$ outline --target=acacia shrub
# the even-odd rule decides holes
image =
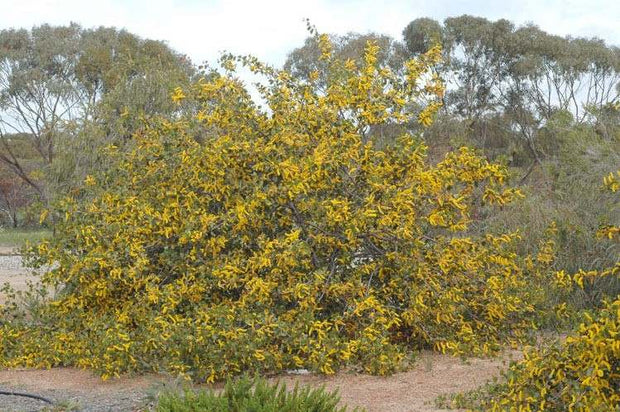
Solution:
[[[512,363],[509,369],[504,375],[506,382],[496,385],[478,400],[467,406],[474,406],[476,410],[504,411],[521,410],[547,410],[606,411],[617,410],[620,406],[620,342],[617,337],[620,332],[620,296],[601,302],[602,307],[595,312],[584,312],[582,323],[562,342],[556,342],[541,348],[526,348],[523,360]],[[557,275],[557,281],[565,288],[579,287],[583,288],[598,278],[614,277],[618,278],[620,274],[620,261],[614,266],[602,271],[578,272],[570,276],[561,271]]]
[[[584,411],[610,411],[620,409],[620,341],[618,337],[620,330],[620,295],[612,289],[609,294],[597,303],[597,309],[582,313],[582,322],[563,340],[556,340],[549,345],[525,348],[523,359],[513,363],[504,375],[504,382],[487,386],[469,393],[456,395],[444,406],[493,411],[528,411],[537,410],[562,411],[567,410]],[[580,270],[572,274],[562,270],[555,273],[552,282],[558,290],[570,294],[577,290],[589,290],[599,282],[620,279],[620,260],[616,259],[615,263],[601,270]],[[596,234],[596,238],[616,241],[620,240],[620,225],[615,221],[600,227]],[[604,185],[613,197],[620,189],[620,170],[604,177]]]
[[[620,298],[613,301],[605,301],[602,309],[595,313],[586,313],[583,322],[562,342],[557,341],[538,348],[530,347],[526,349],[522,360],[512,363],[508,371],[503,374],[505,380],[501,383],[491,383],[470,392],[452,395],[448,398],[441,397],[436,400],[438,406],[444,408],[455,408],[480,411],[563,411],[569,410],[580,411],[616,411],[620,405],[620,345],[617,336],[620,325]]]
[[[507,342],[521,341],[533,325],[535,287],[531,283],[540,273],[531,260],[521,260],[513,250],[518,234],[467,236],[472,204],[504,205],[520,195],[518,190],[505,187],[506,170],[463,147],[432,166],[426,162],[426,147],[412,135],[403,134],[395,144],[378,151],[366,134],[372,126],[416,121],[427,126],[438,107],[444,85],[432,70],[442,54],[438,47],[406,63],[403,75],[377,64],[377,46],[369,42],[362,61],[334,59],[326,36],[318,37],[326,64],[326,85],[315,83],[316,73],[303,82],[248,57],[225,57],[222,72],[198,83],[190,90],[177,89],[171,98],[179,103],[189,95],[202,105],[193,116],[155,120],[136,136],[133,150],[121,151],[109,146],[109,155],[118,157],[115,168],[86,178],[81,192],[58,203],[56,236],[37,245],[30,257],[33,265],[52,265],[42,280],[61,291],[38,309],[35,316],[19,318],[6,313],[0,324],[0,365],[42,367],[65,365],[93,368],[106,377],[129,371],[166,371],[200,381],[214,381],[247,371],[278,371],[289,368],[306,368],[328,374],[344,366],[384,375],[402,367],[409,351],[425,347],[455,354],[490,354]],[[265,78],[257,87],[268,108],[257,107],[234,73],[239,63]],[[413,101],[421,110],[411,111]]]

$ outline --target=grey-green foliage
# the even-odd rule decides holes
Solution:
[[[613,111],[620,99],[620,53],[618,47],[606,45],[601,39],[564,37],[549,34],[533,25],[517,27],[508,20],[491,21],[484,18],[465,15],[446,19],[442,24],[429,19],[415,19],[403,31],[404,41],[410,54],[421,53],[433,44],[432,39],[442,39],[445,63],[441,69],[448,86],[445,102],[447,112],[465,122],[470,137],[477,143],[491,142],[498,136],[512,136],[505,150],[520,152],[539,164],[548,152],[541,145],[539,132],[557,112],[569,111],[577,122],[596,124],[600,135],[615,139],[619,122]]]
[[[616,47],[606,45],[604,41],[597,39],[563,37],[551,35],[534,26],[525,26],[514,31],[510,37],[512,45],[510,51],[515,57],[510,73],[511,79],[526,95],[529,102],[542,118],[547,119],[557,110],[570,110],[580,122],[585,120],[588,114],[584,107],[592,106],[599,107],[618,99],[616,87],[620,78],[620,57]]]
[[[145,114],[166,114],[174,111],[176,107],[170,99],[170,92],[172,88],[186,85],[195,71],[188,58],[173,51],[162,42],[140,38],[123,30],[102,27],[97,29],[85,31],[83,35],[82,54],[76,68],[76,76],[83,85],[100,100],[100,104],[95,107],[94,120],[106,125],[108,129],[120,128],[117,130],[108,130],[108,133],[117,134],[119,139],[127,139],[131,128],[129,124],[117,124],[110,120],[122,117],[127,122]]]
[[[180,109],[169,97],[173,88],[187,86],[195,73],[195,69],[188,58],[175,52],[162,42],[140,38],[125,31],[104,27],[84,32],[83,53],[76,68],[76,76],[89,89],[96,99],[91,113],[80,122],[76,130],[76,134],[62,145],[68,149],[57,173],[65,176],[61,179],[66,185],[60,192],[66,191],[76,180],[81,181],[85,174],[94,168],[104,167],[109,159],[97,149],[112,144],[121,148],[131,141],[131,136],[143,126],[146,118],[161,114],[171,115]]]
[[[8,135],[21,133],[26,136],[34,152],[38,155],[41,165],[46,166],[53,162],[57,151],[56,142],[61,134],[65,133],[67,123],[73,121],[81,115],[82,99],[87,97],[81,93],[72,75],[76,63],[79,57],[79,27],[75,25],[67,27],[54,27],[43,25],[30,30],[4,30],[0,32],[0,142],[1,146],[0,159],[13,172],[31,186],[44,198],[48,195],[45,184],[26,167],[12,149]]]
[[[512,23],[503,19],[496,22],[490,22],[483,18],[467,16],[446,19],[444,25],[444,45],[450,72],[449,80],[453,83],[454,88],[449,89],[447,96],[447,103],[452,105],[457,113],[467,118],[479,118],[490,113],[495,113],[501,110],[501,94],[500,90],[508,74],[510,63],[513,58],[508,51],[510,43],[509,35],[513,29]]]
[[[90,168],[100,163],[93,155],[102,144],[122,145],[140,127],[142,118],[154,114],[175,112],[176,108],[168,98],[173,88],[188,83],[194,71],[190,61],[161,42],[143,39],[125,31],[111,28],[84,29],[76,24],[59,27],[44,25],[30,29],[9,29],[0,31],[0,160],[17,176],[36,189],[42,199],[49,200],[56,193],[66,190]],[[17,133],[27,136],[33,151],[38,154],[38,164],[26,166],[12,150],[10,136]]]
[[[408,52],[414,55],[424,53],[437,44],[444,44],[442,25],[434,19],[426,18],[418,18],[408,24],[403,31],[403,38]]]
[[[250,379],[245,377],[234,381],[228,381],[223,391],[219,393],[211,390],[202,390],[196,391],[186,390],[183,394],[171,391],[159,395],[156,412],[314,412],[346,412],[347,408],[338,406],[340,398],[336,392],[327,392],[322,388],[316,389],[306,386],[296,386],[289,392],[284,384],[272,384],[261,378]]]

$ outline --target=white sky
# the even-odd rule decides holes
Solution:
[[[174,49],[189,56],[196,64],[207,60],[213,64],[223,50],[238,54],[252,54],[267,62],[278,65],[283,63],[288,52],[301,45],[307,34],[303,19],[308,18],[323,33],[365,32],[371,31],[388,34],[400,41],[403,28],[412,20],[419,17],[431,17],[441,21],[447,17],[468,14],[485,17],[492,20],[505,18],[517,24],[531,22],[553,34],[604,38],[607,43],[620,45],[620,1],[608,0],[426,0],[387,0],[383,2],[367,0],[252,0],[194,0],[0,0],[0,29],[15,27],[29,28],[44,23],[63,25],[73,21],[85,27],[112,26],[123,28],[142,37],[166,41]]]

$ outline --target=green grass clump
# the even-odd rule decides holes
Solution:
[[[292,391],[287,391],[286,385],[278,383],[272,384],[261,378],[252,379],[245,377],[234,381],[229,380],[222,392],[218,393],[212,390],[202,390],[196,391],[186,390],[182,393],[174,391],[166,392],[160,395],[155,411],[160,412],[279,412],[347,412],[347,407],[338,407],[340,399],[337,392],[326,392],[324,388],[299,387],[297,383]],[[356,407],[355,411],[360,411]]]

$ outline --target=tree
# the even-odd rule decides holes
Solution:
[[[56,154],[55,142],[58,135],[64,132],[65,122],[77,119],[82,106],[80,100],[85,97],[72,79],[72,73],[78,58],[79,29],[75,24],[68,27],[53,28],[45,25],[34,29],[30,33],[25,30],[3,30],[0,34],[0,106],[2,113],[0,120],[0,141],[3,149],[0,153],[0,160],[5,164],[20,178],[32,187],[44,198],[48,197],[44,183],[31,176],[13,152],[7,141],[7,131],[25,134],[38,154],[43,164],[48,165],[53,162]]]
[[[442,25],[429,19],[415,19],[405,28],[403,35],[410,54],[414,55],[425,48],[434,39],[443,39],[445,65],[440,70],[447,83],[445,103],[447,111],[458,116],[470,129],[469,138],[483,147],[493,143],[494,136],[513,136],[513,141],[520,145],[534,163],[539,165],[546,154],[538,145],[538,132],[557,112],[570,111],[578,122],[598,122],[602,131],[605,119],[606,107],[612,107],[618,101],[619,63],[617,47],[609,47],[599,39],[572,38],[550,35],[532,24],[517,28],[507,20],[490,21],[484,18],[465,15],[446,19]],[[498,129],[498,125],[503,125],[503,131]]]
[[[32,202],[33,197],[31,193],[32,189],[19,179],[15,179],[13,174],[9,171],[3,168],[0,171],[0,211],[5,215],[6,219],[11,227],[17,228],[19,224],[19,212],[22,210]]]
[[[465,16],[445,19],[445,37],[448,48],[450,68],[454,75],[450,77],[454,84],[454,90],[448,92],[446,97],[447,103],[456,109],[456,113],[473,121],[477,121],[488,115],[496,113],[500,108],[499,101],[503,97],[502,88],[504,80],[508,73],[513,56],[509,53],[510,41],[510,35],[514,27],[509,21],[501,19],[496,22],[491,22],[483,18]]]
[[[439,44],[445,46],[443,29],[440,23],[435,20],[428,18],[418,18],[408,24],[403,31],[402,35],[408,52],[414,55],[425,53],[433,47]]]
[[[140,116],[158,114],[174,110],[168,99],[173,87],[188,81],[193,71],[189,61],[159,42],[141,39],[127,32],[109,28],[86,30],[75,24],[65,27],[55,27],[44,25],[28,30],[4,30],[0,32],[0,161],[37,192],[40,198],[46,202],[59,190],[66,190],[66,186],[85,173],[80,167],[89,170],[94,162],[84,159],[99,144],[122,144],[138,127]],[[38,154],[40,174],[33,174],[13,151],[8,139],[15,133],[23,134]]]

